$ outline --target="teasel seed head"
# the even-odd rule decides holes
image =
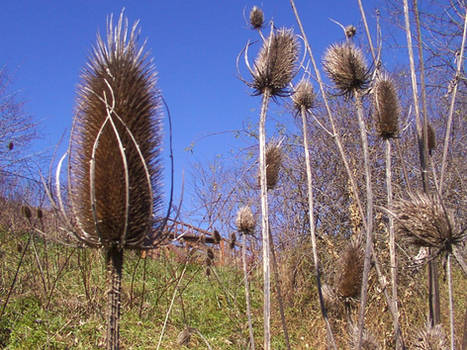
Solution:
[[[347,39],[350,39],[354,37],[356,33],[356,27],[352,25],[349,25],[345,27],[345,35]]]
[[[14,143],[13,142],[9,142],[8,146],[8,150],[11,150],[9,151],[13,150],[14,146]]]
[[[80,230],[78,234],[83,242],[91,246],[97,247],[117,244],[121,247],[140,247],[148,234],[154,229],[157,212],[161,205],[160,183],[161,169],[159,158],[161,146],[160,95],[156,87],[156,72],[143,47],[137,44],[139,30],[137,21],[128,31],[128,22],[122,12],[118,21],[114,27],[111,15],[107,25],[107,35],[103,39],[98,33],[97,42],[87,64],[83,69],[77,95],[77,101],[70,144],[70,177],[73,212]]]
[[[32,213],[29,207],[27,206],[22,206],[21,208],[21,212],[23,216],[29,220],[30,218],[31,220],[32,214]]]
[[[242,233],[243,234],[249,235],[253,235],[254,234],[255,226],[255,220],[252,212],[249,206],[244,206],[239,209],[237,213],[236,224],[238,231]]]
[[[455,221],[453,211],[443,206],[437,196],[420,192],[413,194],[409,194],[409,199],[394,201],[391,212],[395,220],[395,227],[396,235],[402,240],[410,244],[420,247],[428,247],[436,249],[437,254],[444,251],[450,252],[453,245],[461,244],[465,240],[466,236],[465,228],[462,231]]]
[[[207,255],[208,259],[212,260],[210,261],[214,260],[214,253],[212,249],[210,248],[208,248],[207,251]]]
[[[432,151],[435,149],[436,145],[436,136],[435,131],[431,124],[428,124],[427,127],[427,132],[428,150],[429,154],[432,155]]]
[[[354,94],[355,90],[362,90],[367,88],[370,80],[370,76],[364,56],[361,50],[352,43],[347,42],[342,44],[334,44],[329,47],[326,52],[323,61],[324,69],[342,95],[351,96]]]
[[[302,79],[296,86],[293,93],[292,98],[293,103],[295,109],[300,113],[303,107],[307,111],[313,108],[315,101],[315,94],[311,82],[307,79]]]
[[[253,77],[253,82],[248,85],[255,89],[254,95],[262,95],[267,88],[272,96],[288,96],[290,93],[287,87],[297,72],[297,64],[299,45],[296,37],[291,29],[281,28],[271,33],[269,37],[265,40],[256,60],[252,71]]]
[[[236,236],[235,232],[232,232],[230,236],[230,241],[229,248],[231,249],[235,249],[236,241]]]
[[[42,219],[43,217],[43,211],[39,208],[37,208],[36,214],[38,219]]]
[[[388,75],[383,75],[376,80],[373,90],[373,102],[374,106],[377,132],[383,139],[387,139],[396,137],[399,131],[398,124],[398,120],[400,112],[400,105],[393,80]]]
[[[213,234],[214,240],[216,244],[219,244],[221,240],[221,236],[217,230],[214,230]]]
[[[413,342],[412,340],[414,350],[449,350],[449,343],[441,324],[432,327],[428,323],[424,328],[420,329],[413,337]]]
[[[259,8],[256,6],[254,6],[250,12],[250,23],[252,28],[254,29],[258,29],[262,28],[264,22],[264,18],[263,11]]]
[[[364,257],[363,250],[357,242],[351,242],[345,249],[339,259],[336,280],[337,293],[342,297],[347,298],[352,298],[359,297],[361,290],[362,275],[363,273]]]
[[[278,182],[279,178],[279,172],[282,162],[282,156],[281,143],[275,140],[271,140],[266,146],[266,151],[265,149],[266,157],[266,175],[267,189],[269,190],[274,189]],[[260,175],[258,171],[258,185],[260,185]]]

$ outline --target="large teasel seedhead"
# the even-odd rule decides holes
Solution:
[[[395,86],[393,81],[388,75],[381,75],[375,82],[373,90],[373,102],[375,113],[375,119],[377,132],[383,139],[387,139],[396,137],[399,131],[398,122],[400,111],[400,105]]]
[[[338,267],[336,274],[336,286],[337,292],[341,297],[348,298],[354,298],[360,296],[364,261],[364,256],[362,247],[356,242],[352,241],[343,251],[339,258]]]
[[[314,107],[316,97],[311,82],[307,79],[303,79],[294,87],[294,92],[291,98],[295,109],[300,113],[304,108],[307,112]]]
[[[436,195],[430,195],[420,192],[413,194],[409,194],[409,199],[402,199],[394,202],[391,212],[395,219],[395,225],[396,235],[402,240],[419,247],[430,247],[436,249],[438,253],[445,251],[450,252],[453,245],[459,245],[466,237],[465,229],[460,229],[455,220],[453,211],[443,206],[439,199]]]
[[[250,71],[253,77],[253,81],[249,85],[255,89],[254,95],[262,95],[267,88],[272,96],[285,96],[290,95],[287,87],[297,72],[297,62],[299,46],[296,36],[291,29],[282,28],[271,32],[270,36],[264,40],[263,45],[254,63],[254,67]]]
[[[122,12],[118,21],[114,26],[111,16],[107,23],[107,34],[104,39],[98,34],[97,43],[92,52],[87,64],[82,71],[79,87],[70,145],[70,167],[69,171],[72,207],[79,229],[78,235],[87,245],[97,246],[139,247],[154,227],[154,216],[161,204],[160,184],[161,168],[159,157],[161,146],[161,125],[159,113],[161,101],[156,85],[156,72],[144,49],[144,45],[138,46],[137,42],[139,31],[137,21],[130,30]]]
[[[250,24],[253,29],[258,29],[262,28],[264,22],[264,18],[263,11],[259,8],[256,6],[254,6],[250,12],[249,21],[250,19]]]
[[[266,146],[265,156],[266,160],[266,181],[268,190],[274,189],[278,182],[279,178],[279,171],[281,167],[282,163],[282,156],[281,143],[275,140],[271,140]],[[258,174],[257,178],[258,180],[258,185],[260,185],[260,174],[258,170]]]
[[[370,79],[370,73],[363,54],[361,50],[352,43],[348,42],[341,44],[332,44],[327,50],[323,59],[324,69],[342,95],[351,96],[353,95],[355,91],[366,89],[368,87]]]
[[[412,348],[415,350],[446,350],[450,348],[448,340],[444,331],[441,324],[432,327],[428,324],[423,328],[418,331],[413,337],[412,343]]]
[[[238,210],[236,220],[236,224],[238,231],[242,233],[243,234],[250,235],[254,234],[255,226],[255,220],[252,212],[249,206],[243,206]]]

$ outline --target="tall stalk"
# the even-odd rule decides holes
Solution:
[[[246,235],[242,233],[242,258],[244,278],[245,295],[246,301],[247,314],[249,331],[250,343],[250,349],[255,350],[254,334],[253,329],[251,312],[250,291],[248,279],[248,275],[246,257]]]
[[[109,284],[108,297],[108,314],[107,318],[108,322],[107,331],[107,350],[119,350],[119,324],[121,301],[121,284],[123,260],[123,250],[115,246],[112,246],[107,249],[106,256],[106,260]]]

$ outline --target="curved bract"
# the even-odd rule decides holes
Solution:
[[[107,35],[105,40],[98,35],[97,43],[82,73],[78,94],[69,151],[70,156],[69,167],[70,197],[74,216],[79,228],[78,237],[90,246],[100,246],[139,247],[154,225],[154,216],[161,203],[160,188],[161,167],[159,159],[161,144],[161,125],[159,116],[160,96],[156,86],[156,73],[152,64],[144,50],[144,44],[138,48],[138,23],[134,24],[130,31],[122,13],[118,21],[114,26],[111,16],[107,24]]]

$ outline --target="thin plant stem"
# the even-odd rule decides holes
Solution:
[[[397,152],[401,165],[405,181],[407,188],[409,192],[412,192],[407,170],[405,164],[404,159],[401,152],[401,148],[399,139],[395,139],[395,141]]]
[[[467,21],[467,7],[466,12],[464,16],[464,24],[462,42],[460,50],[460,54],[457,61],[457,66],[455,78],[455,82],[451,97],[451,99],[446,127],[446,132],[444,140],[442,161],[441,166],[440,181],[439,185],[440,191],[441,196],[444,182],[444,177],[447,161],[447,156],[449,145],[449,141],[451,130],[454,108],[459,80],[461,76],[461,70],[463,62],[465,43],[466,45]]]
[[[450,252],[447,256],[447,274],[448,282],[449,304],[449,309],[450,331],[450,340],[451,350],[455,350],[455,337],[454,316],[453,295],[452,282],[451,261],[451,256]]]
[[[8,303],[12,292],[16,283],[20,268],[22,264],[24,257],[26,253],[32,237],[31,234],[28,239],[27,243],[23,251],[17,266],[15,274],[12,282],[9,289],[8,294],[2,307],[2,309],[0,313],[0,319],[1,319],[4,313],[6,307]]]
[[[368,281],[371,262],[371,258],[373,239],[373,196],[371,180],[370,161],[369,156],[366,126],[363,118],[362,101],[362,96],[356,89],[354,93],[361,138],[363,153],[365,174],[366,186],[366,201],[367,207],[366,218],[367,222],[366,229],[366,239],[364,265],[363,272],[361,292],[359,316],[358,324],[359,330],[357,349],[359,350],[361,347],[364,325],[365,307],[366,309],[368,286]]]
[[[269,231],[268,208],[266,176],[265,134],[265,123],[268,106],[271,93],[268,87],[266,88],[263,93],[259,127],[259,144],[260,152],[259,157],[260,173],[261,195],[262,225],[263,262],[263,278],[264,282],[263,286],[264,304],[264,309],[263,313],[264,321],[264,350],[270,350],[270,304],[270,259],[269,255],[270,251],[269,242]]]
[[[134,282],[137,269],[142,258],[141,254],[139,254],[138,257],[138,259],[134,268],[132,275],[130,286],[130,299],[129,303],[131,309],[133,305],[134,289]]]
[[[398,303],[397,284],[397,264],[395,242],[394,219],[392,215],[388,215],[389,247],[390,254],[391,272],[392,300],[392,305],[394,316],[394,326],[396,342],[396,349],[401,348],[401,340],[399,337],[400,326],[399,319]],[[392,188],[392,175],[391,152],[391,142],[389,138],[385,140],[386,152],[385,151],[386,164],[386,177],[387,199],[388,208],[392,208],[393,197]]]
[[[106,260],[108,276],[108,281],[109,287],[108,292],[107,339],[107,350],[119,350],[119,324],[121,305],[121,284],[123,261],[123,250],[114,245],[108,248],[106,254]]]
[[[361,0],[358,0],[359,7],[360,11],[363,21],[365,29],[369,44],[371,53],[373,58],[373,62],[374,60],[376,64],[376,55],[372,41],[368,25],[365,13],[362,2]]]
[[[277,262],[275,252],[274,244],[271,233],[271,231],[269,228],[269,237],[271,252],[273,270],[276,290],[279,307],[281,322],[284,334],[286,346],[288,350],[290,350],[290,343],[285,314],[284,310],[283,301],[280,285],[280,280],[278,270]]]
[[[147,262],[147,255],[144,259],[143,266],[143,286],[140,304],[139,313],[139,318],[143,317],[142,316],[142,313],[144,301],[145,294],[146,280]]]
[[[245,295],[246,301],[247,314],[249,330],[250,342],[250,349],[255,350],[254,335],[252,322],[252,318],[250,300],[250,292],[248,279],[248,275],[246,257],[246,236],[247,235],[243,234],[242,241],[242,258],[244,278]]]
[[[331,326],[328,319],[325,305],[322,294],[321,275],[318,255],[317,250],[314,216],[313,187],[312,182],[312,177],[310,159],[308,145],[308,136],[306,116],[306,111],[303,105],[301,109],[302,124],[303,140],[305,159],[307,178],[308,200],[308,210],[311,240],[313,257],[317,284],[319,301],[320,305],[321,313],[325,322],[329,342],[335,350],[337,350],[337,348]]]
[[[179,287],[181,281],[186,271],[188,264],[188,259],[185,263],[184,267],[175,287],[171,300],[169,307],[167,311],[163,326],[161,332],[156,350],[159,350],[164,335],[168,320],[169,317],[174,303],[175,298],[177,294],[177,290]]]

